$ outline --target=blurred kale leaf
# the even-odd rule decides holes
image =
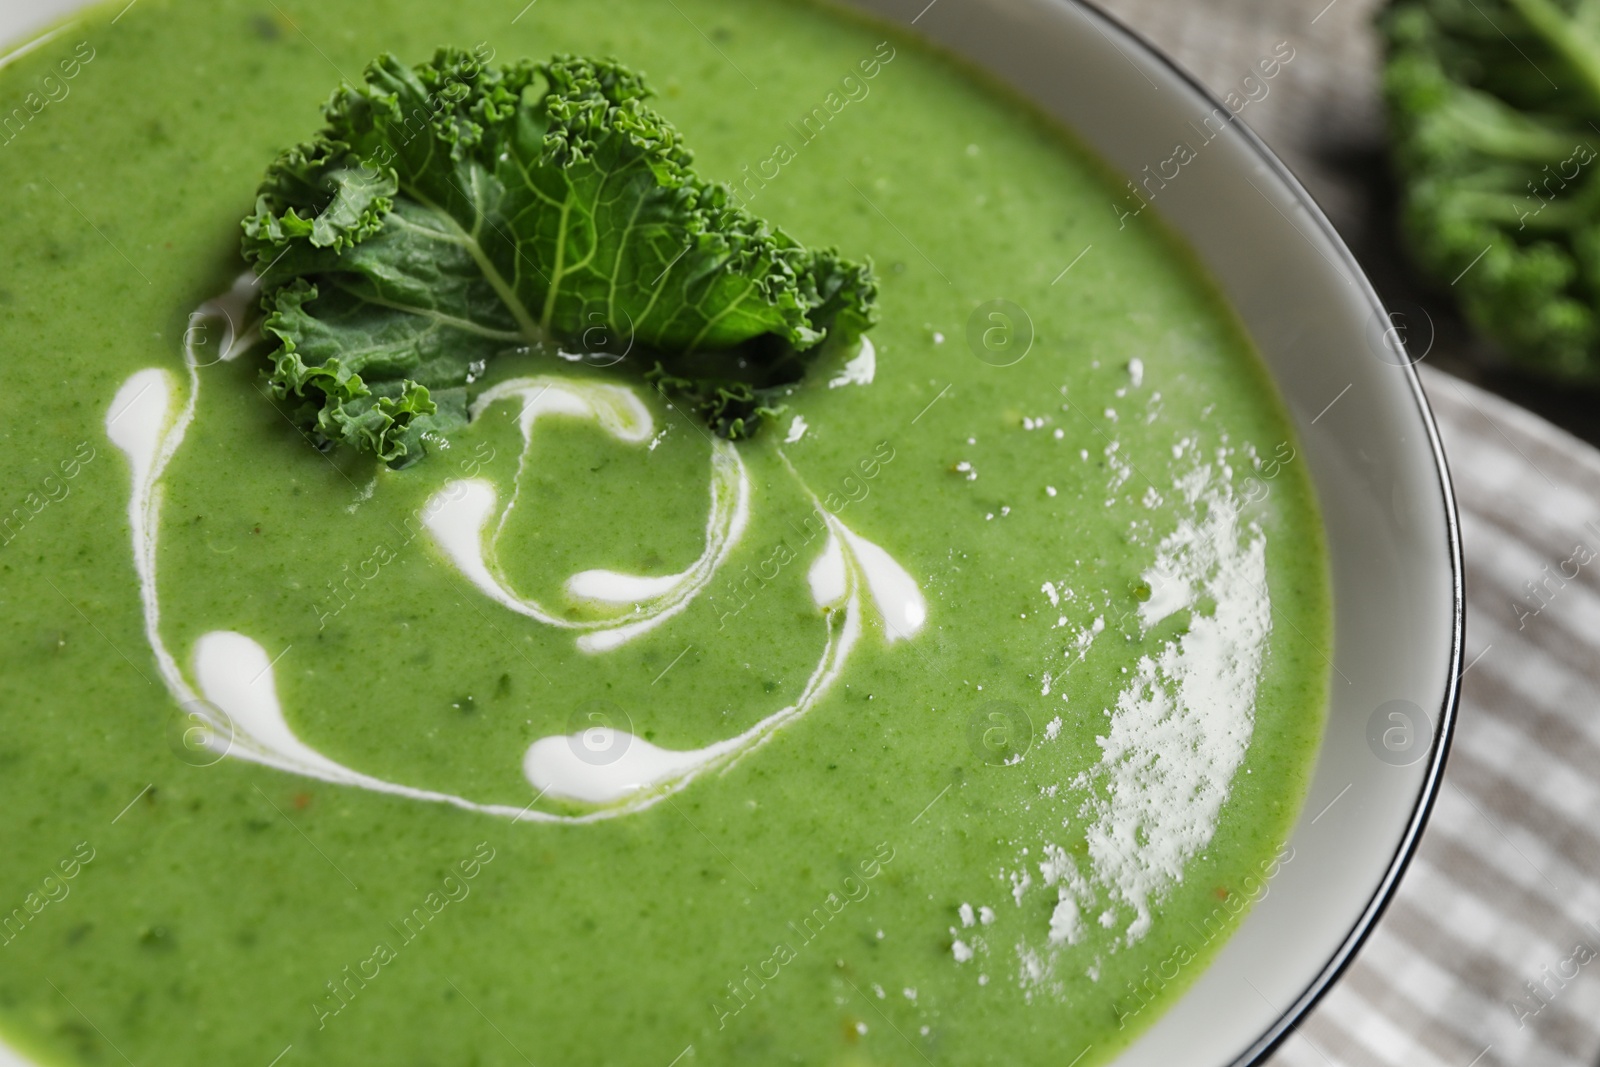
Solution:
[[[1378,24],[1388,50],[1383,85],[1401,191],[1401,227],[1413,256],[1432,278],[1455,295],[1466,319],[1520,367],[1561,378],[1600,380],[1600,154],[1600,0],[1395,0],[1379,15]]]

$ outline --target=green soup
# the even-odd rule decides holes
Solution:
[[[1025,104],[907,36],[804,2],[710,0],[500,3],[143,0],[101,8],[0,70],[0,391],[9,407],[0,429],[0,801],[0,1034],[37,1063],[598,1065],[1104,1063],[1194,979],[1282,863],[1320,737],[1330,635],[1326,566],[1312,488],[1272,384],[1215,288],[1150,213],[1121,220],[1117,181]],[[802,240],[874,260],[884,316],[863,350],[829,352],[759,437],[729,445],[611,368],[508,354],[475,382],[476,418],[420,464],[394,471],[364,455],[316,452],[261,388],[262,349],[226,361],[228,291],[242,272],[237,229],[268,161],[315,130],[327,91],[383,50],[417,62],[449,42],[500,56],[611,55],[648,75],[704,172]]]

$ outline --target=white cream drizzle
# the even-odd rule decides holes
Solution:
[[[836,523],[837,533],[843,538],[875,601],[885,626],[887,639],[891,642],[914,636],[922,628],[927,616],[926,603],[914,579],[880,547],[854,533],[840,523]]]
[[[259,297],[258,281],[254,274],[247,271],[237,277],[229,290],[203,302],[189,317],[184,339],[186,362],[193,367],[202,367],[234,359],[260,340],[259,322],[252,321],[252,311]],[[221,343],[213,343],[212,331],[221,317]]]
[[[814,598],[820,607],[836,602],[851,575],[859,575],[865,583],[880,617],[887,643],[916,636],[927,620],[927,605],[919,586],[913,577],[879,546],[855,533],[825,509],[823,503],[807,489],[815,514],[823,516],[830,530],[830,538],[807,576]],[[799,483],[805,483],[781,449],[778,457]]]
[[[128,516],[146,633],[164,683],[175,701],[204,721],[209,729],[202,742],[219,753],[325,781],[520,818],[554,820],[548,813],[473,803],[459,797],[414,788],[366,776],[320,755],[293,735],[279,707],[270,658],[254,639],[228,631],[211,631],[200,638],[195,647],[195,673],[204,695],[193,687],[162,639],[156,569],[161,491],[160,479],[192,421],[199,392],[197,367],[191,356],[187,361],[190,394],[181,408],[173,410],[174,376],[162,368],[148,368],[131,375],[114,397],[106,416],[106,435],[129,459],[131,487]]]
[[[878,546],[849,530],[835,516],[825,514],[830,533],[826,545],[807,573],[814,603],[828,615],[828,643],[797,703],[773,713],[739,735],[693,751],[665,750],[623,731],[599,730],[599,739],[582,733],[541,739],[529,747],[523,770],[530,783],[547,794],[594,803],[614,803],[639,791],[690,780],[710,766],[740,758],[766,742],[780,726],[804,714],[836,682],[861,633],[863,588],[874,602],[888,642],[910,637],[921,630],[926,618],[925,602],[912,577]],[[579,754],[585,745],[596,747],[622,746],[620,757],[601,766]]]
[[[864,600],[871,599],[889,643],[916,635],[926,621],[927,607],[917,583],[888,553],[818,506],[830,534],[807,579],[827,631],[824,649],[796,702],[769,714],[741,733],[695,750],[671,750],[611,728],[539,738],[524,753],[521,770],[536,793],[526,806],[490,803],[376,778],[331,759],[300,738],[283,714],[272,659],[257,640],[232,630],[210,630],[192,649],[192,683],[162,638],[156,561],[164,474],[193,420],[200,391],[199,367],[240,355],[258,335],[236,330],[255,284],[248,275],[190,317],[225,315],[229,322],[228,342],[217,359],[205,359],[186,336],[187,397],[177,406],[175,376],[160,367],[138,371],[121,386],[106,413],[106,434],[128,459],[130,471],[129,525],[147,638],[169,694],[208,725],[204,742],[221,754],[323,781],[524,821],[583,823],[639,811],[686,787],[699,775],[748,755],[816,704],[838,679],[863,629]],[[499,494],[493,483],[481,478],[452,481],[429,500],[424,520],[444,556],[480,591],[504,607],[546,625],[582,631],[577,644],[591,655],[611,651],[679,613],[704,589],[744,532],[749,514],[749,478],[736,447],[720,439],[713,444],[705,551],[687,570],[657,577],[591,569],[572,576],[564,583],[567,594],[595,605],[630,608],[615,618],[588,623],[563,619],[512,590],[495,564],[494,549],[517,502],[532,457],[534,424],[544,415],[557,414],[592,420],[621,442],[642,445],[651,440],[655,421],[639,396],[624,385],[525,377],[500,384],[480,395],[470,411],[473,419],[503,399],[521,401],[518,419],[525,445],[511,497],[490,530]],[[546,796],[606,806],[576,816],[535,810],[533,805]]]
[[[749,515],[749,478],[735,445],[719,437],[713,443],[711,459],[711,499],[704,551],[690,567],[676,574],[661,576],[630,575],[607,570],[586,570],[566,581],[568,595],[597,605],[630,607],[627,616],[599,621],[572,621],[513,591],[495,561],[495,548],[519,500],[521,486],[534,458],[534,427],[542,416],[554,414],[591,420],[608,433],[627,444],[647,443],[655,429],[649,410],[629,387],[610,384],[541,377],[511,379],[486,391],[474,403],[470,413],[475,420],[493,404],[510,399],[521,403],[518,421],[524,444],[513,493],[487,538],[484,533],[498,497],[493,484],[483,479],[453,481],[437,492],[424,509],[424,522],[445,554],[478,589],[504,607],[550,626],[583,631],[577,646],[588,653],[610,651],[647,632],[686,609],[708,583],[743,534]]]
[[[844,610],[828,614],[828,640],[822,656],[797,702],[769,715],[739,735],[694,750],[678,751],[664,749],[623,731],[609,731],[602,744],[622,747],[620,757],[606,764],[583,758],[579,750],[592,741],[580,733],[542,738],[531,745],[523,761],[524,774],[535,788],[555,796],[592,803],[614,803],[640,791],[674,783],[680,788],[709,767],[737,759],[765,743],[779,727],[805,713],[837,679],[861,632],[861,610],[857,576],[847,573],[842,593],[833,601],[817,605],[828,609],[844,601]],[[836,544],[834,531],[830,531],[830,549]]]
[[[870,338],[862,337],[856,355],[846,363],[837,376],[829,380],[828,385],[830,389],[851,385],[870,385],[875,378],[876,358],[875,348]]]

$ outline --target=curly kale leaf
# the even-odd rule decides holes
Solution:
[[[1378,20],[1388,48],[1384,88],[1402,191],[1401,224],[1418,264],[1457,298],[1467,319],[1520,366],[1564,378],[1600,380],[1600,118],[1600,0],[1394,0]]]
[[[325,130],[272,163],[244,229],[244,252],[262,280],[265,335],[277,344],[268,383],[322,445],[349,444],[401,466],[426,453],[425,438],[465,425],[469,387],[499,354],[527,349],[612,353],[727,437],[746,436],[777,409],[781,388],[800,379],[825,337],[855,338],[874,323],[876,290],[870,270],[827,250],[811,250],[737,206],[727,188],[696,177],[678,131],[645,103],[650,93],[640,76],[615,63],[569,56],[493,69],[466,52],[441,49],[432,62],[408,69],[388,55],[374,61],[360,86],[342,86],[327,105]]]

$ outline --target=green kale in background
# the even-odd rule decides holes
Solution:
[[[1402,187],[1402,227],[1413,254],[1424,269],[1456,296],[1467,319],[1520,366],[1559,377],[1600,381],[1600,105],[1600,0],[1395,0],[1378,19],[1389,53],[1383,80],[1395,157]]]
[[[364,85],[340,87],[326,108],[327,127],[312,141],[288,151],[271,166],[244,230],[244,252],[262,280],[265,337],[276,344],[269,385],[321,445],[348,444],[400,466],[425,454],[424,433],[444,434],[465,424],[469,386],[495,357],[510,350],[611,351],[726,437],[746,436],[776,410],[776,395],[801,377],[825,337],[856,338],[874,322],[876,289],[869,268],[845,260],[832,250],[813,251],[735,205],[727,188],[698,179],[676,129],[644,103],[650,93],[639,76],[617,64],[567,56],[492,69],[464,51],[443,50],[413,70],[384,55],[367,68]]]

